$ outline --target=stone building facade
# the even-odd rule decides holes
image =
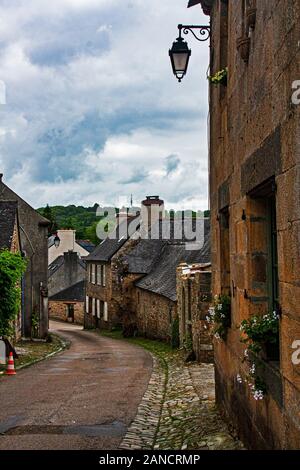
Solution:
[[[294,98],[294,82],[300,79],[299,41],[300,33],[300,3],[293,0],[199,0],[190,3],[201,3],[205,13],[211,16],[211,37],[210,76],[228,67],[227,84],[210,85],[210,193],[212,236],[212,276],[213,294],[231,294],[231,324],[226,341],[215,341],[216,393],[218,403],[239,431],[241,437],[251,449],[300,449],[300,365],[293,363],[294,344],[300,337],[300,156],[300,106]],[[268,392],[263,400],[255,401],[245,383],[246,366],[243,360],[245,347],[240,340],[239,324],[254,314],[262,315],[275,310],[280,316],[279,361],[264,360],[264,377]],[[242,384],[236,378],[241,376]]]
[[[135,315],[138,334],[147,338],[154,339],[158,339],[170,343],[172,339],[172,324],[176,318],[177,314],[177,302],[167,297],[156,294],[153,292],[136,287],[135,291],[136,301],[136,315]]]
[[[23,289],[22,304],[23,315],[22,336],[30,338],[32,335],[32,315],[36,316],[38,320],[38,325],[37,334],[39,338],[45,338],[48,333],[48,231],[49,221],[40,215],[27,203],[3,182],[3,175],[0,173],[0,201],[16,201],[18,204],[18,208],[20,235],[23,252],[28,261],[27,269],[23,278],[22,291]]]
[[[49,298],[49,318],[81,325],[85,324],[84,323],[84,280],[83,280],[65,289],[60,291],[54,295]]]
[[[84,324],[85,328],[91,328],[110,329],[114,326],[121,326],[124,319],[124,315],[128,313],[132,299],[131,292],[133,281],[136,278],[131,276],[124,280],[124,267],[120,260],[138,241],[127,236],[121,237],[117,236],[116,238],[106,239],[85,259],[86,263],[86,287],[85,310],[85,319]],[[128,220],[124,219],[120,224],[128,224]],[[123,233],[123,229],[119,230]]]
[[[8,250],[12,253],[21,253],[22,250],[20,233],[18,211],[18,205],[16,201],[0,201],[0,250]],[[18,341],[21,337],[22,333],[22,310],[20,309],[14,322],[14,340]],[[20,295],[20,303],[22,303],[21,300],[22,292]],[[21,285],[21,278],[20,283]]]
[[[211,264],[198,264],[190,265],[183,263],[177,267],[177,309],[179,321],[179,328],[180,346],[185,347],[189,341],[191,343],[187,346],[194,352],[197,361],[205,363],[214,363],[213,340],[213,336],[210,325],[207,321],[208,311],[211,301]]]
[[[64,253],[55,259],[49,266],[48,274],[49,298],[62,291],[80,282],[85,280],[86,270],[86,265],[84,260],[80,258],[79,254],[73,251],[69,251]]]

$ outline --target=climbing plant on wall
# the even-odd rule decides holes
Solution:
[[[22,276],[26,269],[26,262],[20,254],[11,253],[7,250],[1,250],[0,253],[0,335],[8,337],[13,335],[14,332],[13,323],[17,316],[20,308],[21,296],[20,284]]]

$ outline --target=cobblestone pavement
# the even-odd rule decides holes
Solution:
[[[212,364],[192,364],[186,365],[179,354],[166,354],[153,358],[154,362],[153,372],[148,388],[138,409],[137,415],[130,427],[121,445],[121,449],[157,449],[166,450],[191,449],[214,450],[234,450],[243,449],[243,445],[231,435],[226,425],[220,416],[215,406],[214,381],[214,369]]]

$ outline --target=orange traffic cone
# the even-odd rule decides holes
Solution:
[[[6,375],[16,375],[16,372],[14,366],[14,361],[13,354],[14,353],[10,352],[8,362],[7,370],[5,372]]]

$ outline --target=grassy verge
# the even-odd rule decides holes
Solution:
[[[57,336],[52,334],[50,335],[51,341],[47,342],[21,341],[15,344],[16,349],[20,351],[19,358],[15,360],[15,365],[16,369],[25,367],[31,364],[42,360],[48,356],[60,351],[66,346],[64,342]],[[5,370],[5,366],[0,365],[0,372]]]
[[[133,344],[140,346],[158,356],[161,358],[167,359],[168,357],[172,357],[178,355],[178,350],[174,349],[168,344],[161,341],[148,339],[143,337],[124,338],[121,330],[117,330],[109,331],[103,330],[100,332],[101,336],[108,337],[113,339],[126,341]]]

